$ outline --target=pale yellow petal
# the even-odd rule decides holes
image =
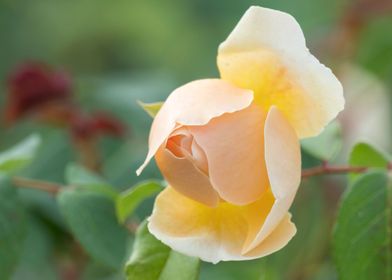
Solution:
[[[266,121],[264,130],[265,144],[265,156],[266,166],[269,178],[271,190],[275,199],[273,206],[264,223],[252,242],[247,246],[244,247],[244,253],[248,253],[255,248],[269,236],[285,216],[289,209],[293,201],[299,186],[301,178],[301,159],[300,146],[295,132],[283,115],[279,111],[276,107],[272,107],[268,114]]]
[[[234,112],[245,108],[249,106],[253,99],[253,94],[251,90],[239,89],[228,82],[217,79],[206,79],[191,82],[173,91],[159,111],[154,120],[151,129],[149,139],[149,150],[145,161],[141,167],[136,171],[139,175],[145,167],[176,126],[181,125],[203,125],[209,122],[211,119],[226,113]]]
[[[296,229],[295,225],[291,221],[291,214],[287,213],[282,220],[270,234],[270,235],[263,240],[257,247],[245,254],[245,256],[250,257],[262,257],[270,254],[283,248],[292,238],[296,233]]]
[[[273,196],[268,192],[261,199],[256,202],[246,206],[238,206],[230,204],[226,202],[220,202],[217,208],[212,208],[197,202],[182,195],[169,186],[159,194],[155,202],[153,212],[149,220],[148,226],[151,233],[158,239],[175,250],[188,255],[198,257],[205,261],[216,263],[220,261],[253,259],[260,256],[250,251],[250,255],[242,255],[243,247],[248,235],[254,235],[266,217],[273,203]],[[278,248],[283,242],[283,237],[281,243],[274,240],[271,246],[265,245],[266,249],[260,250],[260,254],[265,254],[268,250],[272,252],[272,248]]]
[[[245,14],[230,35],[219,47],[218,64],[222,79],[232,82],[240,87],[252,89],[255,94],[255,102],[268,111],[271,105],[276,105],[292,125],[300,138],[314,136],[320,133],[327,123],[333,119],[344,106],[343,90],[341,85],[330,69],[321,64],[307,49],[303,33],[299,25],[293,17],[283,12],[259,7],[251,7]]]
[[[237,205],[244,205],[258,200],[267,189],[269,185],[267,172],[264,159],[264,125],[266,113],[260,106],[252,105],[247,108],[238,112],[225,114],[212,120],[206,126],[188,126],[189,130],[206,155],[208,163],[209,176],[212,184],[215,189],[224,200]]]

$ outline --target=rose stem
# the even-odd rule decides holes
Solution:
[[[13,184],[17,187],[34,189],[39,190],[50,193],[50,194],[55,195],[59,192],[62,187],[62,185],[55,183],[44,181],[19,177],[13,177],[12,180]]]

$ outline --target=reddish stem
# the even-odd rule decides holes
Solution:
[[[60,184],[44,181],[25,178],[19,177],[14,177],[12,180],[13,184],[17,187],[28,188],[39,190],[55,195],[59,192],[62,187]]]
[[[369,167],[363,166],[351,166],[347,165],[335,166],[330,166],[326,161],[322,165],[302,170],[302,178],[304,178],[321,175],[335,174],[358,173],[363,173],[368,171]],[[59,192],[62,187],[60,184],[50,182],[31,179],[19,177],[14,177],[12,181],[17,187],[28,188],[44,191],[49,193],[55,195]],[[390,163],[387,167],[388,170],[392,170],[392,164]]]
[[[302,178],[306,178],[308,177],[320,175],[335,174],[356,173],[362,173],[366,172],[369,168],[370,167],[360,166],[350,166],[346,165],[338,166],[330,166],[326,163],[324,163],[320,166],[314,167],[307,169],[302,170]]]

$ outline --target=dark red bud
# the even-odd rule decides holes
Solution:
[[[102,135],[106,135],[111,136],[120,137],[124,135],[125,129],[124,125],[117,119],[105,113],[96,113],[90,116],[82,114],[78,114],[74,115],[71,121],[71,129],[72,133],[75,138],[80,139],[94,138]]]
[[[92,120],[96,129],[102,134],[105,135],[110,135],[118,137],[122,137],[123,136],[125,132],[125,128],[121,121],[107,114],[101,112],[97,113],[96,113],[92,116]]]
[[[71,79],[65,72],[52,70],[49,67],[39,63],[27,63],[20,66],[9,76],[8,83],[8,102],[6,110],[6,119],[9,123],[14,121],[23,116],[27,113],[38,109],[43,105],[53,102],[69,101],[71,98]]]

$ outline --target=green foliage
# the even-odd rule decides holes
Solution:
[[[385,36],[390,30],[392,22],[392,16],[386,16],[384,17],[378,16],[372,21],[370,21],[368,25],[364,26],[364,29],[359,38],[360,41],[357,43],[356,61],[374,73],[378,73],[378,76],[386,80],[390,86],[392,86],[390,76],[392,73],[392,54],[390,50],[392,46],[392,40],[391,36]]]
[[[168,247],[162,243],[149,233],[146,222],[142,223],[137,232],[132,254],[129,261],[126,266],[127,279],[132,280],[194,280],[198,279],[200,261],[193,257],[186,256],[177,252],[173,251]]]
[[[342,142],[341,127],[337,121],[335,121],[328,125],[321,134],[316,137],[310,138],[305,139],[301,141],[301,147],[307,152],[311,155],[321,160],[330,160],[334,158],[342,148]]]
[[[119,268],[123,263],[126,254],[127,238],[127,233],[125,229],[118,224],[115,214],[115,200],[118,194],[115,190],[100,177],[80,166],[73,164],[68,166],[66,173],[66,180],[71,186],[63,189],[57,197],[60,209],[73,234],[92,258],[101,263],[113,268]]]
[[[32,213],[27,213],[26,218],[26,225],[27,231],[26,236],[23,241],[23,251],[19,259],[18,265],[12,278],[14,280],[21,280],[25,279],[34,280],[40,280],[44,279],[48,280],[57,279],[56,272],[55,261],[52,254],[55,245],[54,238],[51,234],[50,230],[44,222]]]
[[[149,115],[153,118],[156,116],[163,104],[163,102],[146,103],[139,101],[138,102],[138,103],[147,113]]]
[[[29,163],[30,163],[34,156],[38,148],[41,141],[39,136],[34,134],[19,143],[13,147],[1,153],[0,154],[0,172],[7,173],[13,172],[20,169],[24,167]]]
[[[119,195],[116,201],[116,211],[118,219],[120,223],[124,223],[129,215],[130,216],[140,203],[148,197],[153,195],[162,190],[162,184],[158,181],[154,180],[145,181],[140,183]]]
[[[65,178],[68,184],[79,186],[89,185],[94,184],[92,185],[106,184],[105,180],[98,175],[94,173],[86,168],[82,166],[77,164],[72,163],[67,166],[65,173]]]
[[[101,177],[81,166],[76,164],[69,164],[66,169],[65,178],[67,183],[72,186],[76,186],[80,189],[88,190],[99,193],[108,197],[112,199],[116,199],[118,195],[117,191]]]
[[[125,229],[118,224],[115,214],[114,203],[110,198],[99,191],[95,192],[94,191],[76,187],[72,188],[64,189],[57,197],[60,209],[72,233],[91,257],[101,263],[113,268],[119,268],[122,264],[125,257],[127,241],[127,233]]]
[[[20,205],[20,201],[16,191],[10,183],[10,180],[7,175],[11,174],[23,168],[31,162],[40,144],[40,137],[37,135],[30,136],[13,147],[1,153],[0,154],[0,276],[7,279],[12,273],[18,262],[23,249],[23,241],[25,237],[26,228],[24,208]]]
[[[83,274],[81,278],[81,280],[124,280],[124,273],[122,270],[116,271],[115,272],[111,269],[106,268],[108,267],[102,267],[99,263],[93,262],[89,262],[83,272]]]
[[[4,177],[0,177],[0,275],[2,279],[7,279],[12,273],[19,260],[20,255],[23,249],[23,242],[26,230],[25,221],[25,216],[23,208],[19,205],[19,201],[15,190],[9,183],[8,179]]]
[[[390,179],[385,172],[375,171],[368,174],[361,175],[347,190],[344,195],[337,220],[333,239],[334,255],[339,275],[342,280],[392,279],[392,187]]]
[[[353,166],[364,166],[372,168],[380,168],[385,169],[388,164],[388,157],[384,155],[376,149],[368,144],[364,143],[360,143],[355,145],[350,155],[349,164]],[[356,178],[360,175],[356,174],[350,174],[350,181]]]

